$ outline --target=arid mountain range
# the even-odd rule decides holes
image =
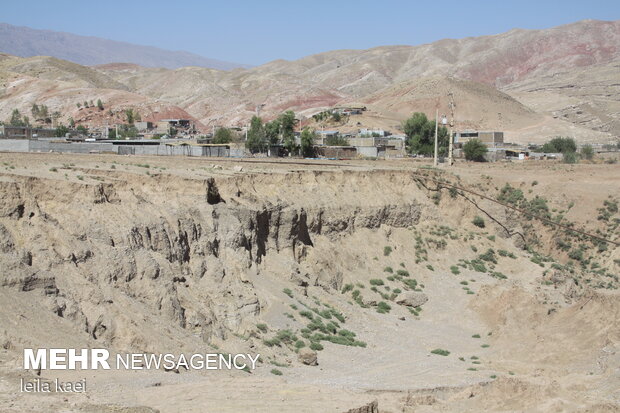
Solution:
[[[207,131],[212,125],[245,126],[260,104],[262,118],[269,119],[289,108],[306,117],[331,106],[341,104],[363,104],[368,110],[341,123],[317,125],[309,120],[303,124],[348,131],[363,127],[378,127],[397,132],[401,121],[415,111],[422,111],[433,117],[436,107],[442,114],[447,112],[448,93],[452,92],[456,105],[456,129],[494,129],[506,131],[506,140],[517,142],[540,142],[556,135],[574,136],[578,141],[611,142],[620,135],[620,21],[611,22],[587,20],[546,30],[513,30],[499,35],[440,41],[422,46],[388,46],[365,50],[339,50],[306,57],[296,61],[277,60],[257,67],[224,71],[193,66],[174,69],[152,68],[126,63],[111,63],[89,67],[49,57],[20,58],[7,55],[0,56],[0,118],[7,119],[13,107],[28,113],[33,103],[45,104],[53,110],[61,110],[65,122],[70,116],[80,123],[93,126],[122,118],[121,109],[134,107],[147,119],[181,116],[195,118]],[[107,110],[78,109],[76,103],[102,98]]]
[[[147,67],[162,67],[172,69],[187,66],[200,66],[224,70],[250,66],[205,57],[184,51],[174,51],[99,38],[49,30],[40,30],[0,23],[0,50],[5,53],[21,57],[30,57],[42,55],[48,55],[85,65],[92,65],[119,61],[137,64]]]

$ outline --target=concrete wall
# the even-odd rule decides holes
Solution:
[[[29,148],[31,152],[47,152],[54,151],[58,152],[81,153],[117,152],[117,148],[111,143],[56,143],[47,141],[29,140]]]
[[[180,145],[176,146],[166,145],[115,145],[109,142],[103,143],[74,143],[54,142],[47,140],[5,139],[0,139],[0,151],[19,152],[51,152],[49,151],[68,153],[117,153],[121,155],[155,155],[162,156],[171,155],[175,156],[234,157],[243,157],[245,154],[245,149],[241,147],[237,148],[231,148],[220,146],[215,147]]]
[[[372,146],[360,146],[356,147],[358,155],[366,157],[378,157],[379,155],[379,148]]]
[[[0,151],[19,152],[29,152],[29,141],[24,139],[0,139]]]

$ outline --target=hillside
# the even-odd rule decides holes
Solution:
[[[147,67],[163,67],[172,69],[187,66],[197,66],[228,70],[247,66],[240,64],[211,59],[184,51],[171,51],[149,46],[144,46],[87,36],[80,36],[75,34],[45,30],[40,30],[0,23],[0,52],[22,57],[29,57],[42,55],[55,57],[84,65],[92,65],[116,62],[125,62],[138,64]]]
[[[78,119],[72,94],[96,98],[103,95],[112,107],[135,105],[143,114],[156,116],[160,106],[167,106],[209,127],[219,125],[245,127],[258,105],[263,105],[261,116],[268,120],[289,109],[309,116],[336,104],[362,101],[372,110],[363,116],[351,118],[342,128],[350,130],[360,127],[394,129],[414,111],[423,111],[432,117],[439,101],[439,112],[447,112],[446,95],[451,90],[456,98],[456,127],[505,130],[507,140],[515,142],[542,142],[556,135],[570,135],[583,142],[610,142],[618,136],[618,62],[620,58],[620,22],[586,21],[544,30],[514,30],[499,35],[440,41],[422,46],[388,46],[365,50],[338,50],[311,56],[295,61],[278,60],[255,68],[224,71],[193,66],[174,69],[151,68],[129,63],[111,63],[86,67],[53,58],[39,57],[24,59],[5,57],[0,65],[0,78],[15,80],[2,85],[0,118],[6,119],[14,107],[27,112],[34,102],[62,107],[65,121],[70,117]],[[56,82],[54,89],[71,88],[66,98],[50,100],[47,91],[53,86],[48,82]],[[15,86],[24,79],[29,82],[28,90]],[[104,121],[94,119],[88,124],[94,126]]]

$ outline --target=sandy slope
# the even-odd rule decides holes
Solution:
[[[616,411],[618,407],[618,355],[620,308],[614,279],[577,268],[575,275],[550,271],[550,263],[539,264],[481,210],[459,195],[453,199],[445,189],[436,206],[433,196],[410,172],[429,173],[414,161],[293,163],[175,158],[61,155],[57,154],[0,154],[2,199],[0,203],[0,260],[4,269],[0,298],[0,398],[6,411],[138,412],[305,411],[343,412],[377,399],[381,412],[444,411]],[[106,346],[116,351],[259,352],[265,362],[253,373],[84,372],[57,374],[64,379],[87,377],[90,387],[86,395],[24,395],[14,391],[20,377],[34,377],[19,368],[21,347],[50,346]],[[566,210],[567,218],[590,231],[607,229],[596,217],[598,208],[619,190],[616,165],[532,164],[460,164],[450,173],[437,172],[439,176],[493,196],[506,183],[522,189],[527,198],[544,195],[553,209]],[[304,305],[338,309],[346,318],[342,325],[366,343],[365,349],[323,342],[325,349],[318,352],[319,366],[302,366],[289,346],[266,347],[264,340],[287,328],[299,333],[308,321],[299,313]],[[568,258],[552,241],[558,238],[585,243],[543,226],[534,225],[485,200],[477,205],[501,223],[539,240],[536,250],[565,264]],[[383,270],[388,266],[409,271],[428,298],[417,317],[402,306],[371,291],[370,279],[382,279],[391,290],[405,287]],[[471,260],[489,248],[511,252],[516,258],[498,256],[493,270],[507,276],[505,280],[461,266],[456,276],[450,268],[462,259]],[[359,288],[365,302],[386,300],[393,308],[387,315],[359,305],[341,288],[350,282]],[[586,255],[617,275],[618,248]],[[211,177],[224,202],[208,204],[206,194]],[[483,230],[470,223],[475,215],[484,215],[487,225]],[[451,352],[446,357],[430,353],[437,347]],[[615,288],[595,288],[600,281],[610,281]],[[255,324],[266,323],[269,331],[264,335]],[[275,367],[284,372],[280,378],[269,373]]]

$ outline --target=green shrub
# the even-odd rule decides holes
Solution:
[[[392,251],[392,247],[388,246],[385,246],[383,251],[384,255],[384,256],[388,256],[390,255]]]
[[[495,252],[493,249],[489,249],[484,253],[479,255],[479,259],[483,260],[484,261],[491,262],[495,264],[497,264],[497,260],[495,256]]]
[[[391,306],[383,301],[382,301],[377,304],[377,312],[380,313],[389,313],[390,309],[391,311]]]
[[[409,277],[410,275],[410,273],[406,270],[402,269],[398,269],[400,270],[397,270],[396,274],[402,277]]]
[[[447,356],[451,353],[449,351],[442,349],[441,349],[438,348],[431,351],[432,354],[435,354],[443,356]]]
[[[347,284],[346,284],[343,286],[342,293],[343,294],[347,293],[348,291],[352,291],[354,287],[355,286],[351,283]]]
[[[276,338],[271,338],[273,339],[269,339],[263,340],[263,343],[269,347],[278,346],[280,345],[280,340],[279,340]]]
[[[568,164],[573,164],[577,163],[578,159],[578,155],[574,152],[568,152],[563,154],[563,163]]]
[[[324,347],[318,342],[313,342],[315,341],[311,342],[309,348],[315,351],[320,351],[324,349]]]
[[[266,333],[268,329],[267,325],[263,323],[260,323],[256,325],[257,327],[261,332]]]
[[[276,334],[276,338],[282,342],[287,343],[292,343],[297,341],[297,337],[295,335],[291,330],[285,329],[286,330],[281,330]]]
[[[384,272],[393,273],[393,271],[392,267],[388,266],[387,266],[385,267],[384,268]]]
[[[313,320],[314,318],[314,316],[312,312],[307,310],[303,310],[298,313],[303,317],[305,317],[309,319],[309,320]]]
[[[380,279],[372,279],[368,282],[372,285],[375,286],[379,286],[384,285],[384,281]]]
[[[403,283],[404,284],[411,289],[416,289],[417,287],[417,280],[413,279],[406,279],[402,281]]]
[[[293,298],[293,294],[291,290],[289,288],[285,288],[284,287],[283,292],[291,298]]]
[[[272,369],[271,372],[271,374],[278,375],[276,376],[281,376],[283,374],[280,370],[276,369]]]
[[[460,271],[458,267],[459,266],[453,265],[450,268],[452,273],[455,275],[461,274],[460,273]]]
[[[476,226],[480,228],[485,228],[485,222],[483,218],[479,216],[477,216],[473,219],[472,223]]]
[[[475,334],[471,336],[473,337],[471,338],[481,338],[480,334]]]

